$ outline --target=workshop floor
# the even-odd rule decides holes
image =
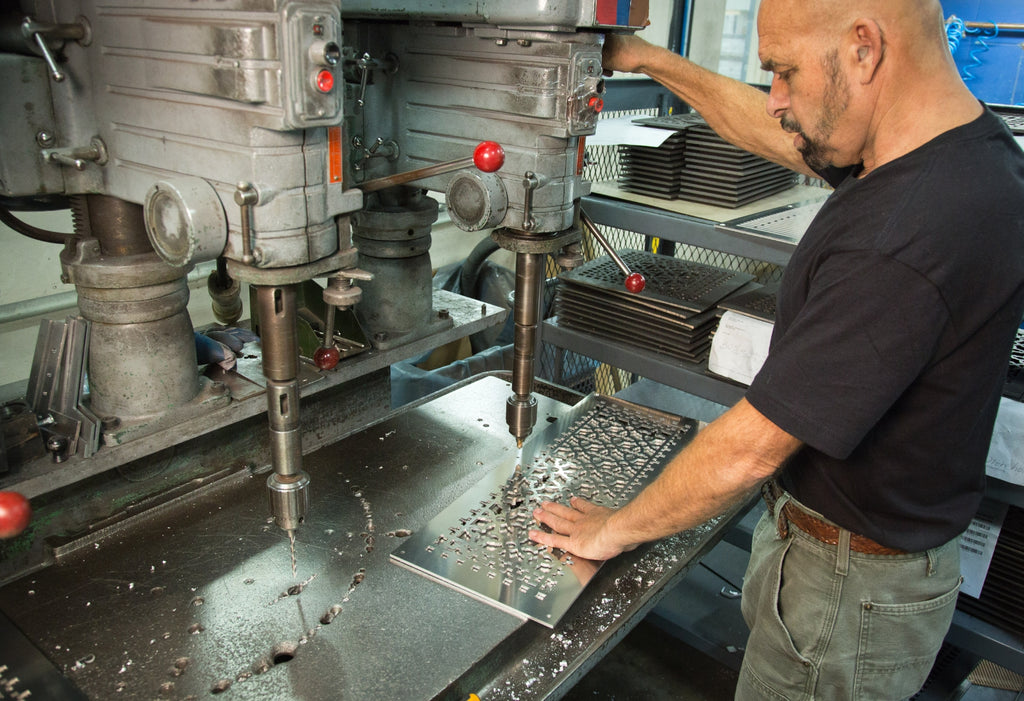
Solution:
[[[567,701],[634,701],[640,699],[647,701],[727,701],[733,698],[737,673],[681,642],[651,623],[643,621],[628,635],[563,698]]]
[[[720,701],[732,701],[737,677],[736,672],[680,641],[650,622],[643,621],[564,697],[565,701]],[[965,683],[958,688],[932,694],[928,698],[940,698],[946,701],[1024,701],[1024,687],[1009,690]]]

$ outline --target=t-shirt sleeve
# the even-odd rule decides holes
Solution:
[[[925,367],[948,323],[949,313],[937,289],[918,272],[886,256],[867,251],[831,255],[814,273],[805,304],[781,337],[773,338],[770,354],[747,392],[746,399],[772,422],[819,451],[837,459],[846,459]]]

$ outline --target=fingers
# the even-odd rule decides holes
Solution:
[[[580,497],[574,496],[570,498],[570,504],[574,509],[583,514],[587,514],[600,507]]]
[[[528,534],[530,539],[535,542],[542,545],[553,548],[558,548],[564,550],[568,550],[570,539],[569,537],[555,532],[548,533],[540,530],[530,530]]]
[[[546,525],[558,533],[571,535],[575,521],[582,515],[578,511],[557,503],[546,502],[533,511],[533,517],[538,523]]]

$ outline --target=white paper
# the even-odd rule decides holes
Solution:
[[[994,428],[986,464],[986,473],[990,476],[1024,487],[1024,403],[1002,397]]]
[[[633,124],[632,120],[636,119],[636,115],[624,117],[598,120],[595,134],[586,137],[586,145],[591,146],[624,144],[656,147],[661,145],[676,132],[670,129],[656,128]]]
[[[738,381],[748,386],[761,368],[767,356],[773,327],[773,323],[728,310],[720,321],[711,346],[708,368],[711,372]]]
[[[983,516],[980,512],[960,538],[961,570],[964,579],[960,591],[975,598],[980,596],[1007,509],[1007,504],[998,504],[992,514]]]

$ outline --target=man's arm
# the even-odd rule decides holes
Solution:
[[[818,177],[806,164],[793,142],[793,136],[782,129],[778,120],[767,113],[767,95],[759,89],[708,70],[671,51],[651,44],[635,36],[608,33],[604,40],[603,69],[645,74],[669,89],[699,113],[719,136],[740,148],[786,166],[794,171]]]
[[[694,527],[721,513],[744,498],[779,469],[782,464],[802,446],[802,442],[776,426],[744,399],[700,432],[686,448],[669,463],[658,478],[629,503],[617,511],[597,506],[575,497],[570,506],[547,502],[533,512],[536,520],[550,527],[554,532],[530,531],[531,539],[544,545],[563,549],[583,558],[605,560],[637,545]]]

